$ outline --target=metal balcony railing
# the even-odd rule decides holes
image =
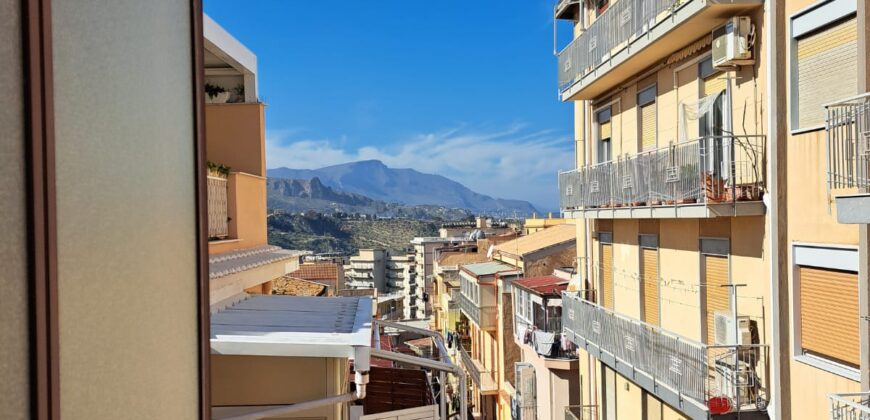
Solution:
[[[228,186],[227,177],[207,176],[207,197],[208,219],[208,237],[222,239],[228,237]]]
[[[830,420],[870,420],[870,392],[862,392],[860,393],[854,393],[832,394],[828,396],[830,403]]]
[[[576,405],[565,407],[565,420],[594,420],[598,419],[597,413],[598,411],[598,407],[594,405]]]
[[[558,84],[560,92],[564,91],[619,51],[628,46],[631,42],[645,34],[658,23],[666,19],[676,10],[693,0],[619,0],[614,3],[593,22],[589,26],[586,31],[576,38],[558,54]]]
[[[692,406],[682,409],[688,412],[693,410],[694,416],[707,412],[715,414],[766,410],[767,396],[768,347],[763,345],[708,345],[682,337],[650,324],[623,316],[569,293],[563,293],[564,329],[570,339],[616,369],[627,369],[638,384],[665,401],[681,402],[687,399],[693,401]]]
[[[611,161],[560,173],[559,180],[561,206],[564,210],[693,205],[700,204],[729,203],[760,200],[765,183],[764,172],[766,160],[766,136],[720,136],[699,138],[632,155],[626,155]]]
[[[870,93],[824,106],[826,110],[826,165],[828,194],[830,199],[833,189],[870,188]]]
[[[476,304],[470,299],[464,295],[460,294],[459,303],[460,310],[472,321],[482,329],[489,330],[493,329],[497,327],[497,307],[481,307]]]

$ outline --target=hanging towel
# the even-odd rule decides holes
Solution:
[[[568,337],[567,333],[561,333],[561,339],[560,337],[561,345],[561,350],[564,352],[572,352],[575,350],[574,345],[574,343],[569,340]]]
[[[543,356],[549,356],[552,354],[553,346],[555,342],[555,334],[538,330],[539,331],[535,331],[534,338],[534,346],[537,353]]]

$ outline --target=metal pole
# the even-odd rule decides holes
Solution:
[[[446,385],[447,387],[446,379],[446,375],[444,371],[439,372],[440,390],[440,415],[441,419],[448,419],[446,396]]]

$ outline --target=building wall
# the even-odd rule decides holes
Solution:
[[[573,242],[571,245],[555,252],[552,254],[537,258],[529,256],[526,257],[523,265],[524,275],[527,277],[535,277],[552,275],[555,269],[565,267],[574,267],[576,263],[576,250]]]
[[[0,138],[0,214],[0,231],[4,232],[0,245],[0,260],[3,266],[3,274],[0,278],[0,292],[3,302],[0,307],[0,370],[0,410],[8,419],[27,419],[30,415],[29,378],[28,362],[30,349],[28,343],[28,274],[25,157],[24,93],[22,57],[21,3],[15,0],[1,0],[0,5],[0,62],[0,124],[4,133]]]
[[[263,103],[234,103],[230,104],[206,104],[207,159],[212,162],[229,166],[232,171],[243,172],[262,177],[266,177],[265,150],[264,107]]]
[[[564,417],[565,407],[571,405],[579,405],[581,397],[580,382],[580,374],[576,369],[566,370],[549,369],[544,361],[529,345],[518,346],[522,356],[521,361],[532,364],[535,370],[537,409],[537,419],[552,419]]]
[[[57,201],[57,254],[59,310],[60,414],[64,419],[114,419],[195,418],[199,414],[198,379],[197,276],[193,101],[191,35],[189,3],[122,0],[107,2],[71,0],[52,3],[52,20]]]
[[[346,372],[347,359],[288,357],[212,355],[212,403],[214,407],[244,405],[284,405],[323,398],[340,394],[346,392],[348,380]],[[343,419],[341,405],[334,405],[305,411],[281,418],[292,419],[308,419],[315,418],[327,420]],[[304,382],[297,379],[305,378]]]

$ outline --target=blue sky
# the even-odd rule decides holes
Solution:
[[[544,210],[558,208],[556,171],[573,167],[572,105],[558,102],[556,91],[556,63],[552,53],[552,1],[514,0],[360,1],[260,0],[205,0],[205,11],[258,56],[260,98],[267,103],[267,167],[312,168],[362,159],[379,159],[392,167],[407,167],[452,178],[481,193],[503,198],[526,199]],[[569,28],[559,28],[567,36]]]

